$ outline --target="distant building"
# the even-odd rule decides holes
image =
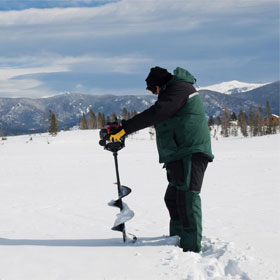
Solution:
[[[271,125],[274,126],[280,125],[279,124],[280,122],[279,117],[278,115],[272,114],[271,114],[269,118],[270,118]],[[268,124],[268,118],[267,116],[264,120],[264,125],[267,126]]]

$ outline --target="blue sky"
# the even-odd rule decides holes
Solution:
[[[91,94],[148,94],[145,90],[145,79],[151,67],[158,65],[166,68],[171,72],[177,65],[187,69],[197,78],[198,85],[203,86],[233,80],[256,83],[265,83],[279,80],[279,2],[274,0],[146,0],[97,1],[91,0],[44,1],[40,0],[0,0],[0,96],[13,97],[38,97],[54,95],[67,91]]]

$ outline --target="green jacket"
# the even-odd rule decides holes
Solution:
[[[155,125],[156,129],[158,150],[161,163],[165,163],[185,157],[194,153],[202,153],[206,155],[210,161],[213,159],[210,140],[209,130],[202,103],[199,95],[195,95],[196,91],[193,85],[195,78],[185,69],[178,67],[174,70],[172,79],[161,88],[158,98],[154,105],[127,121],[123,122],[123,127],[127,134],[131,133],[149,126]]]
[[[196,153],[202,153],[212,161],[214,157],[211,148],[211,142],[209,130],[202,102],[198,93],[194,93],[189,96],[187,103],[174,115],[166,120],[159,123],[155,124],[157,140],[157,146],[159,154],[159,163],[166,163],[183,158],[186,156]],[[167,85],[160,94],[165,94],[164,90],[168,90],[169,83],[171,84],[179,82],[178,80],[182,81],[182,77],[180,80],[175,74],[174,77]]]

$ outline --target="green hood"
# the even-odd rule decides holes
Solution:
[[[192,75],[191,73],[190,73],[186,70],[180,67],[177,67],[173,72],[173,76],[169,82],[163,86],[161,87],[160,91],[164,91],[168,85],[170,85],[174,83],[175,82],[180,81],[184,81],[193,84],[197,81],[196,80]]]
[[[193,84],[197,81],[196,80],[192,75],[191,73],[190,73],[186,70],[182,68],[178,67],[173,71],[173,75],[174,75],[172,79],[173,82],[176,81],[182,80],[187,82]]]

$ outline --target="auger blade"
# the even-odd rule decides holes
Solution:
[[[122,207],[122,201],[120,200],[112,200],[107,204],[110,206],[120,208]]]
[[[117,231],[123,232],[125,227],[123,223],[121,224],[120,224],[111,228],[112,230]]]
[[[119,197],[119,199],[124,197],[131,193],[132,190],[128,187],[123,185],[121,185]]]
[[[115,227],[121,224],[123,224],[130,220],[134,217],[134,212],[130,209],[126,203],[122,202],[123,206],[123,209],[117,215],[117,217],[115,221],[114,226]]]
[[[132,190],[128,187],[123,185],[120,185],[119,194],[119,199],[120,199],[126,196],[131,193]],[[118,183],[114,183],[117,185],[118,185]]]

